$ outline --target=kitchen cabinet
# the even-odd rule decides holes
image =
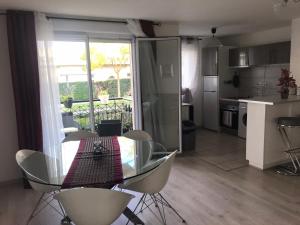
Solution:
[[[290,48],[291,42],[283,42],[279,43],[255,46],[244,48],[234,48],[229,51],[229,67],[239,67],[258,66],[274,64],[285,64],[290,63]]]
[[[229,50],[229,66],[232,67],[248,67],[249,65],[249,48],[234,48]]]
[[[258,66],[265,65],[269,64],[269,47],[265,45],[261,45],[263,46],[256,46],[249,48],[249,65],[252,66]]]
[[[269,46],[269,63],[267,64],[283,64],[290,63],[290,51],[291,43],[289,42],[281,42],[283,43],[278,43],[270,45]]]

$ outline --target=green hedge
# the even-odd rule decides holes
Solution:
[[[59,86],[60,96],[69,96],[73,97],[74,100],[85,100],[89,99],[88,82],[72,82],[68,84],[66,83],[60,83]],[[116,78],[111,80],[102,81],[98,82],[95,82],[94,85],[97,85],[97,83],[100,83],[101,87],[102,87],[106,88],[110,97],[110,98],[117,97],[117,82]],[[128,96],[128,93],[130,93],[131,87],[131,80],[129,79],[120,79],[120,83],[121,95],[120,97]],[[94,92],[94,96],[96,96],[95,91],[95,87],[93,91]],[[69,89],[68,87],[69,84]]]

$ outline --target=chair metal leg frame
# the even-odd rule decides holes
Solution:
[[[142,213],[145,209],[149,209],[152,214],[160,221],[165,225],[167,224],[166,222],[165,207],[167,207],[171,209],[182,221],[183,223],[187,223],[186,222],[183,218],[171,205],[162,195],[163,194],[157,193],[159,194],[143,194],[143,195],[138,203],[135,208],[134,213],[136,212],[140,205],[140,209],[137,214]],[[152,205],[154,204],[157,209],[159,213],[159,216],[152,210],[150,206]],[[149,197],[148,199],[146,198]],[[127,223],[128,224],[129,220]]]
[[[284,172],[280,169],[276,172],[281,173],[288,175],[293,175],[297,174],[300,170],[300,163],[297,154],[298,151],[299,153],[299,148],[297,148],[293,147],[289,138],[286,131],[284,126],[280,126],[278,127],[283,141],[285,144],[287,149],[285,151],[290,159],[292,163],[294,171],[289,171],[289,169],[281,166],[281,167],[284,171]]]
[[[136,206],[133,212],[134,213],[135,213],[138,207],[143,200],[145,198],[146,194],[143,194],[143,195]],[[128,219],[127,223],[125,224],[127,225],[128,225],[128,224],[130,220]]]
[[[50,203],[54,200],[53,197],[55,194],[55,192],[51,192],[53,193],[48,193],[49,195],[44,198],[47,193],[43,193],[40,197],[28,219],[26,225],[28,225],[33,218],[39,214],[42,210],[48,206],[49,206],[53,209],[59,214],[63,217],[65,217],[65,213],[62,207],[58,201],[59,205],[61,211],[60,211],[54,206]]]
[[[160,215],[161,221],[164,225],[166,225],[166,221],[164,207],[162,203],[161,205],[162,210],[161,208],[160,210],[160,207],[156,198],[154,195],[155,194],[151,194],[150,196],[155,205],[155,206],[157,209]]]
[[[165,202],[166,205],[167,203],[167,207],[168,207],[173,210],[174,213],[181,219],[183,223],[186,223],[186,220],[177,212],[178,211],[174,209],[176,208],[172,207],[172,205],[163,197],[164,196],[160,193],[157,194],[161,197],[161,200]]]
[[[70,218],[66,215],[65,211],[62,206],[60,202],[61,201],[57,201],[59,205],[60,209],[63,214],[63,219],[61,220],[61,224],[64,225],[71,225],[71,221],[72,222]],[[60,190],[57,191],[60,192]]]
[[[34,214],[39,205],[43,198],[45,194],[44,192],[40,197],[33,210],[26,223],[26,225],[28,225],[33,217],[34,217]]]
[[[140,200],[138,204],[136,205],[134,213],[136,213],[136,216],[137,215],[141,213],[146,209],[150,209],[149,210],[161,223],[161,218],[152,210],[150,206],[154,204],[154,202],[150,196],[149,194],[143,194],[143,195]],[[140,209],[138,210],[137,209],[140,207]],[[136,211],[138,211],[137,214],[136,212]],[[149,197],[148,199],[146,198]]]
[[[157,204],[154,200],[152,195],[148,194],[147,194],[144,199],[142,207],[144,205],[146,206],[143,208],[141,208],[140,212],[143,212],[143,210],[148,209],[149,209],[150,212],[161,222],[165,225],[165,223],[161,213],[160,209]],[[150,206],[153,205],[153,203],[158,210],[160,215],[161,216],[159,216],[152,210]],[[146,197],[149,196],[148,200],[147,201]],[[150,202],[150,204],[147,203]]]

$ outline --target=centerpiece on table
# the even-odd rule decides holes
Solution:
[[[280,90],[281,98],[283,99],[287,99],[289,95],[295,95],[296,93],[297,88],[296,81],[290,74],[289,70],[287,69],[281,69],[281,77],[277,80],[279,81],[278,86],[280,86]]]

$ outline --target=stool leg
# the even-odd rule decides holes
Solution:
[[[294,173],[297,173],[300,169],[300,163],[297,156],[293,151],[293,147],[291,142],[288,136],[286,131],[285,126],[278,126],[278,128],[280,132],[282,139],[286,147],[286,151],[285,151],[290,159],[294,168]]]
[[[296,161],[298,168],[296,169],[296,173],[300,168],[300,163],[297,156],[295,152],[292,153],[292,154],[294,158],[295,162]]]
[[[296,161],[297,161],[298,167],[300,170],[300,163],[298,158],[296,154],[297,153],[294,153]]]
[[[286,132],[285,128],[283,126],[279,126],[279,129],[282,139],[286,146],[287,150],[290,150],[292,148],[291,143]]]
[[[300,169],[300,163],[298,158],[296,154],[297,153],[291,152],[289,152],[289,155],[291,159],[296,172],[298,171],[296,170]],[[283,132],[283,134],[285,139],[286,147],[287,145],[288,149],[292,149],[294,147],[291,145],[291,141],[289,139],[285,129],[283,128],[285,127],[281,127],[281,129]],[[295,163],[296,160],[297,166]],[[297,167],[298,165],[298,168]]]
[[[290,158],[294,168],[294,172],[296,173],[298,169],[297,168],[296,163],[295,165],[294,159],[292,153],[288,152],[290,153],[286,153],[289,155],[289,159]]]

